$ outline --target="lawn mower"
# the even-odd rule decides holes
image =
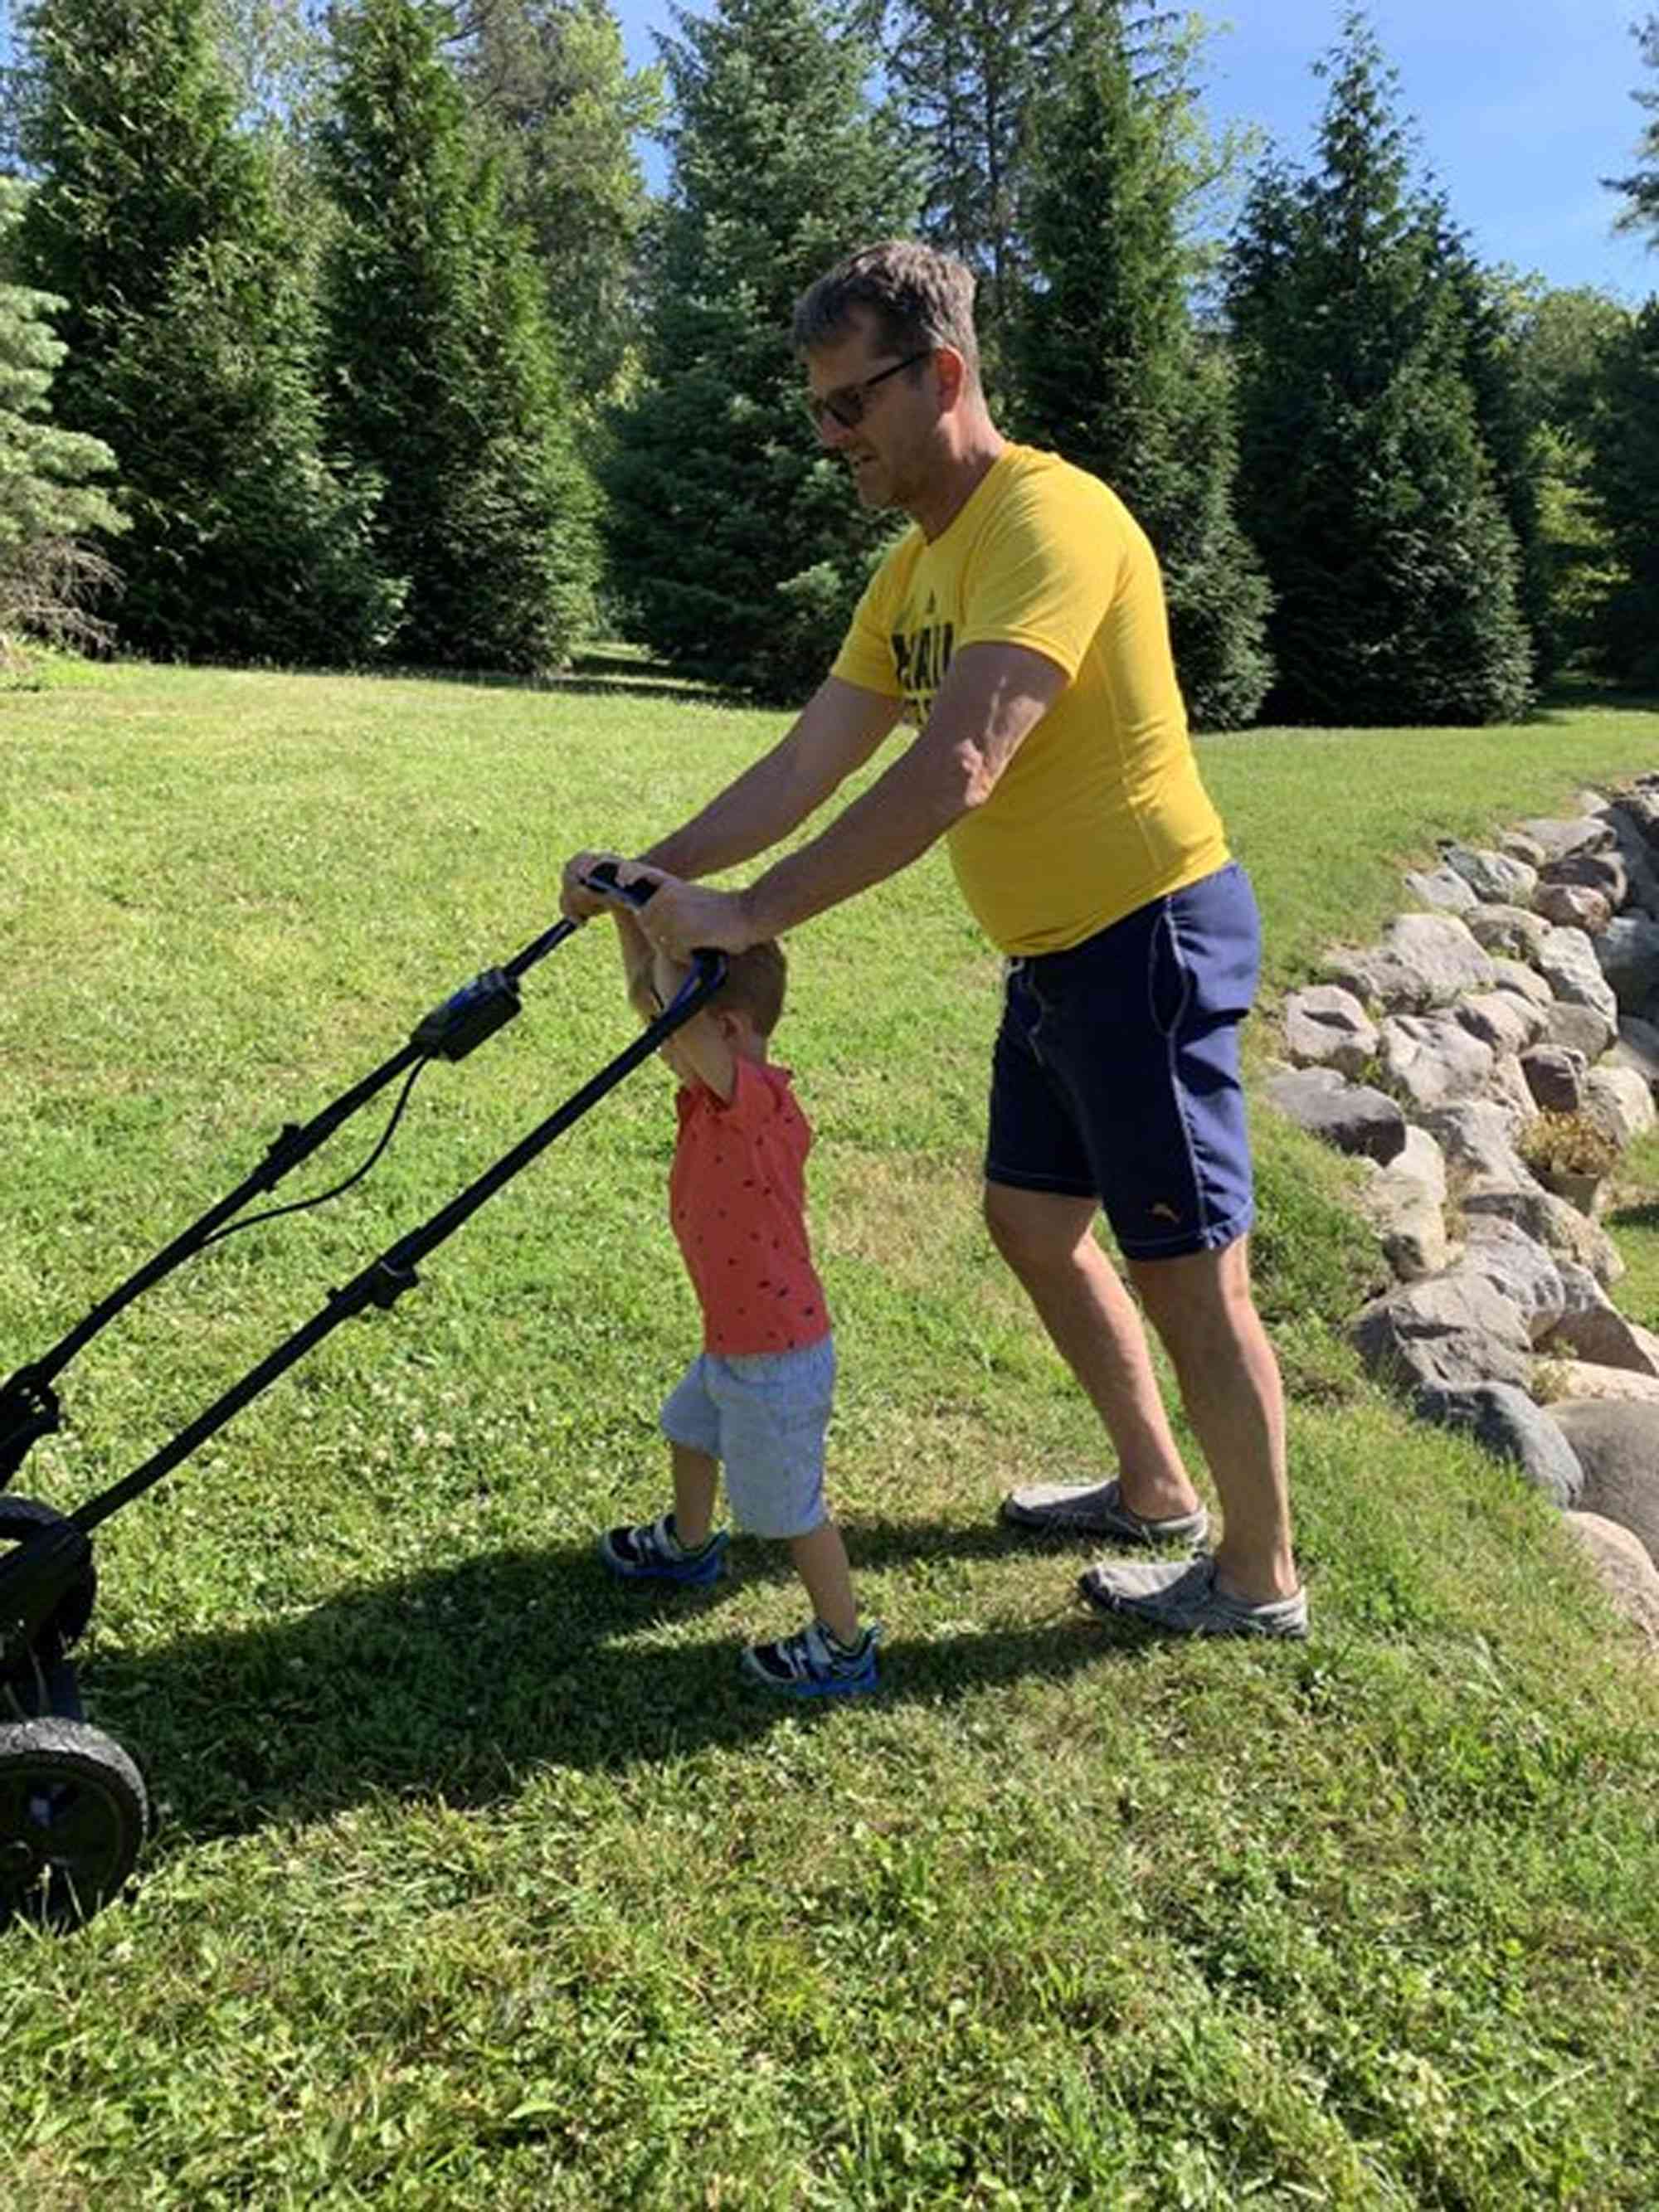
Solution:
[[[0,1389],[0,1925],[21,1915],[61,1931],[83,1923],[125,1886],[150,1826],[145,1778],[130,1752],[85,1720],[71,1651],[90,1620],[97,1588],[91,1534],[109,1517],[155,1486],[338,1326],[371,1307],[387,1310],[417,1283],[416,1265],[697,1012],[725,979],[725,956],[699,951],[677,995],[633,1042],[448,1203],[377,1256],[273,1351],[126,1476],[69,1515],[7,1490],[32,1444],[63,1425],[55,1382],[70,1359],[136,1298],[223,1236],[336,1197],[368,1172],[390,1141],[418,1074],[434,1059],[459,1061],[520,1012],[520,978],[580,926],[563,920],[504,964],[484,970],[424,1016],[401,1049],[304,1124],[284,1125],[258,1166],[228,1194],[112,1291],[42,1357],[17,1369]],[[401,1075],[405,1079],[388,1125],[369,1158],[344,1182],[314,1196],[248,1215],[243,1210],[313,1154],[355,1113]],[[622,884],[607,862],[588,878],[591,887],[636,908],[649,900],[653,884]]]

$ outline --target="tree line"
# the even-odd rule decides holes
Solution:
[[[606,0],[25,0],[0,106],[0,637],[30,632],[176,659],[554,672],[595,634],[630,635],[683,671],[772,702],[794,698],[817,679],[894,522],[862,514],[807,422],[787,330],[795,295],[851,245],[880,235],[927,236],[975,269],[988,386],[1001,427],[1093,470],[1121,491],[1160,553],[1178,667],[1194,722],[1488,722],[1514,716],[1565,666],[1659,685],[1659,299],[1641,308],[1480,262],[1423,166],[1397,76],[1358,9],[1322,60],[1324,112],[1304,157],[1214,138],[1197,89],[1202,30],[1127,0],[723,0],[675,15],[655,68],[631,71]],[[1609,179],[1630,228],[1659,237],[1659,93],[1636,90],[1647,119],[1633,173]],[[635,149],[646,132],[666,147],[666,190],[650,192]],[[1640,64],[1659,70],[1659,15],[1636,26]]]

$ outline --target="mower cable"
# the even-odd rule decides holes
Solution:
[[[368,1175],[386,1151],[398,1127],[416,1079],[432,1062],[429,1055],[418,1060],[410,1072],[397,1100],[389,1121],[368,1158],[349,1177],[324,1192],[264,1211],[226,1224],[202,1240],[200,1251],[240,1231],[289,1215],[319,1206],[346,1193]]]

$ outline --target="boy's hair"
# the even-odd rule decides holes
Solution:
[[[793,310],[792,338],[798,355],[840,341],[850,331],[854,312],[863,308],[873,317],[883,347],[902,356],[947,343],[964,358],[972,384],[979,381],[979,353],[973,319],[975,276],[961,260],[915,240],[890,240],[861,246],[817,280],[800,296]]]
[[[738,953],[728,955],[726,977],[708,1003],[711,1010],[742,1012],[762,1038],[769,1038],[782,1013],[787,979],[787,957],[776,940],[764,940]]]

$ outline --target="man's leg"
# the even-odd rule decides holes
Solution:
[[[1282,1390],[1277,1361],[1250,1295],[1246,1237],[1218,1251],[1129,1264],[1130,1276],[1175,1365],[1185,1411],[1200,1441],[1224,1507],[1224,1533],[1215,1552],[1218,1585],[1229,1595],[1258,1603],[1290,1598],[1300,1587],[1291,1547]]]
[[[1093,1232],[1096,1201],[989,1182],[985,1188],[985,1216],[993,1243],[1027,1291],[1048,1334],[1097,1412],[1115,1449],[1123,1503],[1149,1520],[1190,1515],[1200,1503],[1168,1423],[1140,1316]]]

